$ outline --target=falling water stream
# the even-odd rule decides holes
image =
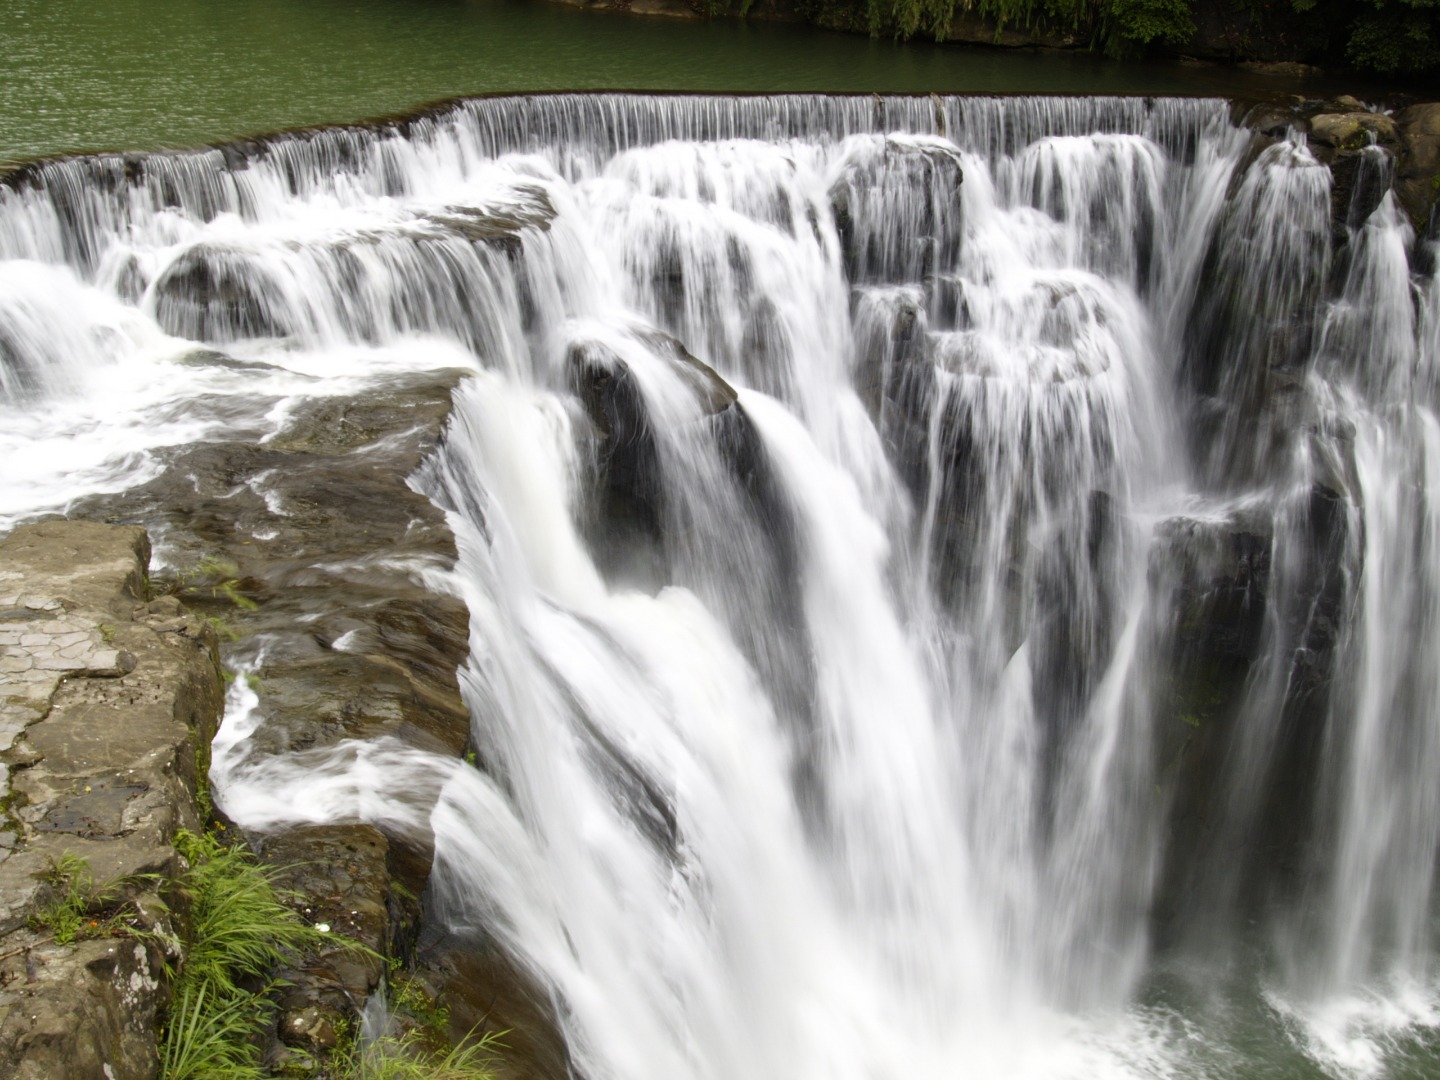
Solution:
[[[223,150],[49,162],[0,191],[0,522],[10,523],[154,476],[158,449],[215,437],[272,438],[296,396],[354,393],[392,371],[466,367],[444,444],[411,482],[446,510],[460,548],[457,571],[431,578],[469,604],[471,655],[460,677],[482,770],[388,739],[273,755],[252,749],[256,691],[237,679],[214,755],[217,799],[246,828],[353,819],[436,839],[429,910],[453,938],[487,934],[553,995],[575,1074],[593,1080],[1430,1076],[1440,1067],[1440,986],[1431,965],[1434,859],[1440,831],[1440,287],[1393,196],[1331,228],[1331,176],[1297,133],[1259,149],[1220,100],[579,96],[478,99],[398,128],[330,130]],[[260,663],[263,641],[236,648],[235,663]],[[1362,167],[1387,176],[1380,149]]]

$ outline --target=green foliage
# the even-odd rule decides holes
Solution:
[[[259,605],[240,590],[239,569],[233,562],[208,555],[193,566],[180,569],[170,578],[163,581],[153,580],[148,583],[149,591],[163,595],[173,595],[190,602],[201,601],[225,603],[242,610],[255,610]]]
[[[1346,57],[1358,67],[1390,75],[1416,74],[1440,66],[1440,0],[1375,0],[1374,4],[1365,4],[1352,25],[1346,52]]]
[[[189,905],[189,925],[178,970],[174,973],[173,998],[160,1032],[161,1080],[258,1080],[269,1075],[262,1057],[262,1038],[273,1019],[274,971],[309,950],[339,946],[368,954],[362,945],[309,926],[285,903],[286,895],[275,885],[276,868],[260,866],[243,845],[228,845],[215,835],[180,832],[174,844],[190,865],[176,884]],[[492,1034],[451,1047],[448,1042],[449,1011],[393,962],[391,984],[402,1031],[362,1045],[348,1028],[322,1074],[331,1080],[491,1080],[499,1036]],[[30,920],[35,929],[47,931],[59,945],[91,937],[121,934],[142,938],[150,932],[124,919],[123,881],[97,887],[86,860],[67,853],[43,874],[52,895]]]
[[[382,1037],[363,1046],[348,1031],[331,1059],[332,1072],[340,1080],[493,1080],[496,1051],[502,1047],[498,1036],[493,1034],[444,1050],[434,1050],[423,1031],[412,1029],[401,1034]]]
[[[273,881],[275,869],[259,866],[244,845],[227,845],[214,835],[197,835],[183,831],[176,837],[176,847],[191,865],[180,884],[191,903],[190,945],[180,975],[180,983],[213,988],[222,997],[245,992],[239,983],[248,977],[262,977],[305,947],[330,946],[337,940],[305,924],[284,902]]]
[[[198,616],[209,625],[219,639],[227,641],[234,641],[239,638],[239,634],[229,620],[222,616],[203,614]]]
[[[260,866],[242,845],[227,845],[214,836],[181,832],[175,846],[191,865],[178,885],[190,904],[190,926],[185,953],[175,983],[175,1004],[161,1031],[162,1080],[245,1080],[263,1075],[258,1038],[272,1016],[268,996],[274,985],[272,971],[307,947],[332,946],[339,941],[304,923],[285,903],[273,880],[276,870]]]
[[[1189,40],[1195,31],[1190,0],[977,0],[866,0],[866,19],[872,34],[888,32],[905,39],[921,33],[943,41],[955,13],[972,11],[995,24],[997,37],[1006,26],[1059,29],[1089,35],[1113,54],[1131,54],[1154,42],[1181,44]]]
[[[93,877],[86,860],[67,852],[50,866],[41,878],[50,888],[52,897],[31,916],[29,921],[32,929],[47,931],[56,943],[62,945],[72,944],[83,936],[86,921],[85,917],[91,903],[94,890]]]
[[[195,751],[195,792],[198,815],[202,828],[211,821],[214,813],[213,796],[209,774],[212,761],[211,745],[209,740],[202,738],[197,740]]]
[[[408,977],[398,970],[398,963],[393,965],[390,986],[393,1006],[433,1035],[444,1038],[448,1030],[449,1011],[430,995],[419,980]]]
[[[115,880],[96,885],[87,860],[68,852],[49,866],[39,877],[48,886],[48,897],[27,919],[32,930],[48,933],[55,943],[68,946],[78,941],[118,935],[144,936],[148,933],[130,920],[136,913],[125,901],[127,886],[154,879],[153,875]]]
[[[1197,0],[797,0],[797,8],[807,20],[821,25],[907,39],[920,34],[943,40],[955,14],[972,13],[994,24],[997,38],[1008,27],[1065,32],[1115,57],[1133,56],[1156,46],[1185,47],[1194,39]],[[1363,70],[1400,77],[1440,71],[1440,0],[1239,0],[1222,5],[1232,12],[1237,24],[1236,59],[1296,59],[1332,65],[1343,60]],[[715,0],[723,11],[735,0]]]
[[[908,38],[921,31],[931,34],[938,40],[943,40],[957,5],[955,0],[868,0],[867,13],[871,32],[877,34],[887,29],[899,37]]]
[[[167,1080],[258,1080],[266,1075],[254,1037],[256,1010],[251,1002],[239,996],[217,1004],[217,996],[210,987],[186,983],[178,989],[164,1033],[162,1048],[162,1077]]]
[[[1157,41],[1179,46],[1190,39],[1195,30],[1190,4],[1185,0],[1105,0],[1103,19],[1107,52],[1122,55]]]
[[[336,1080],[494,1080],[493,1064],[504,1033],[492,1033],[478,1038],[468,1037],[458,1046],[449,1045],[449,1012],[418,979],[406,974],[398,958],[389,961],[389,991],[398,1031],[361,1045],[353,1026],[345,1025],[339,1032],[339,1043],[330,1060],[328,1074]]]

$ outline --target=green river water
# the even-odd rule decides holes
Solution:
[[[491,92],[608,89],[721,91],[952,92],[1110,94],[1261,94],[1295,87],[1228,69],[1112,63],[1088,53],[1062,54],[894,42],[800,26],[725,19],[707,22],[586,12],[531,0],[6,0],[0,18],[0,162],[81,150],[182,147],[286,127],[355,120],[401,111],[438,98]]]

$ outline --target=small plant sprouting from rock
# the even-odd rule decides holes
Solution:
[[[393,1007],[402,1014],[409,1018],[431,1037],[443,1044],[448,1041],[449,1010],[433,997],[421,981],[405,973],[399,961],[392,959],[389,965],[390,969],[389,986]]]
[[[139,883],[137,879],[124,879],[96,885],[88,861],[67,851],[39,876],[49,889],[49,898],[31,914],[28,921],[31,929],[48,934],[57,945],[70,945],[82,940],[126,934],[142,936],[150,932],[126,918],[137,914],[125,901],[126,885]]]
[[[191,865],[178,884],[191,906],[191,927],[175,979],[173,1003],[161,1034],[161,1080],[258,1080],[267,1075],[262,1056],[262,1036],[273,1020],[272,992],[278,985],[272,973],[310,948],[335,946],[338,941],[362,953],[365,947],[308,925],[285,902],[286,896],[273,884],[277,868],[261,866],[242,845],[228,845],[215,836],[181,832],[175,846]],[[342,1031],[340,1044],[316,1076],[331,1080],[489,1080],[497,1038],[492,1035],[451,1048],[446,1037],[447,1013],[416,981],[397,975],[397,1007],[410,1025],[400,1033],[362,1043],[351,1026]]]
[[[86,860],[67,852],[40,877],[52,890],[52,898],[31,916],[30,924],[33,929],[47,931],[58,945],[69,945],[79,940],[93,892],[93,877]]]
[[[241,591],[238,567],[233,562],[208,555],[192,566],[180,569],[169,579],[151,579],[148,586],[152,594],[175,596],[186,602],[225,603],[245,611],[254,610],[259,604]]]
[[[495,1074],[493,1064],[501,1044],[497,1035],[488,1035],[444,1051],[431,1050],[425,1033],[416,1028],[399,1035],[387,1035],[363,1045],[348,1029],[331,1060],[331,1075],[337,1080],[493,1080]]]
[[[449,1010],[435,998],[420,979],[406,973],[399,959],[389,959],[388,989],[392,1011],[389,1030],[379,1037],[362,1040],[355,1026],[347,1021],[337,1027],[338,1043],[323,1074],[329,1080],[494,1080],[494,1063],[502,1045],[503,1032],[465,1038],[457,1047],[449,1042]]]

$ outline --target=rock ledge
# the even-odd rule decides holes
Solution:
[[[197,749],[207,747],[221,713],[222,685],[213,630],[171,598],[144,600],[150,549],[145,529],[77,521],[52,521],[19,527],[0,544],[0,930],[0,1075],[23,1080],[132,1080],[156,1074],[156,1013],[165,1000],[165,957],[156,939],[103,935],[61,946],[35,916],[51,900],[47,874],[65,858],[82,859],[95,884],[116,883],[145,927],[169,934],[168,914],[156,895],[183,867],[171,841],[179,828],[199,829],[196,801]]]

